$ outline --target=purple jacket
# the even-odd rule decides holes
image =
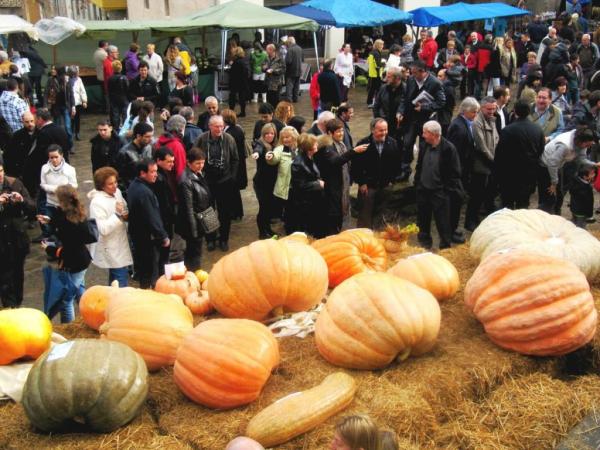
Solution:
[[[138,75],[139,59],[136,53],[130,50],[126,52],[124,60],[125,64],[124,70],[126,76],[128,80],[132,80]]]

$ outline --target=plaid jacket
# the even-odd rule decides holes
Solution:
[[[22,116],[28,109],[27,103],[19,97],[16,92],[4,91],[0,97],[0,115],[4,118],[11,128],[14,133],[23,127],[22,120]]]

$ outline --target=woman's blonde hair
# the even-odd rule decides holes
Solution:
[[[298,138],[299,134],[295,128],[291,126],[286,126],[280,131],[279,138],[279,145],[283,145],[283,139],[284,135],[290,135],[293,139],[296,145]]]
[[[298,150],[304,153],[307,153],[312,150],[317,142],[317,137],[311,134],[303,133],[299,137],[297,142]]]
[[[380,39],[376,39],[373,45],[374,48],[378,50],[382,50],[384,46],[384,41]]]
[[[381,430],[379,436],[380,438],[381,450],[399,450],[399,445],[397,433],[391,430]]]
[[[277,141],[277,130],[276,126],[272,123],[267,123],[265,124],[264,124],[261,130],[261,135],[260,139],[263,143],[270,150]],[[270,143],[266,142],[264,138],[266,134],[269,131],[273,131],[274,135],[274,138],[272,143]]]
[[[285,124],[287,124],[290,118],[294,117],[295,113],[294,109],[293,104],[287,101],[280,101],[277,105],[274,112],[274,117],[279,120]],[[289,107],[289,114],[287,111]]]
[[[381,450],[381,445],[378,428],[369,416],[365,415],[354,415],[343,418],[336,426],[336,431],[346,444],[353,450]]]
[[[60,186],[56,189],[56,193],[59,204],[64,213],[67,220],[73,223],[80,223],[86,220],[85,210],[83,204],[80,202],[77,191],[73,186],[67,184]]]

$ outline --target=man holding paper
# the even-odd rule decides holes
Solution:
[[[404,147],[401,180],[406,181],[410,177],[411,171],[410,166],[414,158],[413,149],[417,136],[421,135],[423,124],[429,120],[433,114],[443,108],[446,100],[442,83],[434,76],[429,73],[423,61],[415,60],[410,66],[411,74],[408,80],[404,100],[399,108],[398,123],[404,127]]]

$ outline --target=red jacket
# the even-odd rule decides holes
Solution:
[[[114,73],[112,66],[112,62],[115,61],[110,57],[108,57],[103,60],[103,67],[104,81],[103,79],[104,87],[104,91],[108,93],[108,81],[109,79]]]
[[[419,54],[419,58],[424,61],[428,68],[433,68],[435,58],[438,51],[438,46],[436,41],[432,38],[427,38],[423,43]]]
[[[477,54],[476,52],[472,52],[468,55],[468,59],[465,54],[461,55],[461,61],[464,66],[469,70],[477,69],[478,59]]]
[[[477,53],[477,69],[479,73],[483,73],[490,62],[491,56],[491,50],[490,50],[486,48],[478,48]]]
[[[186,153],[185,148],[182,142],[179,138],[174,136],[169,133],[163,133],[158,139],[155,145],[155,149],[165,146],[172,150],[174,157],[173,178],[168,181],[175,183],[176,188],[177,181],[185,169],[186,165]]]
[[[323,72],[316,72],[311,79],[309,92],[311,100],[311,104],[313,109],[313,111],[317,111],[319,107],[320,97],[320,88],[319,84],[317,80],[318,76]]]

